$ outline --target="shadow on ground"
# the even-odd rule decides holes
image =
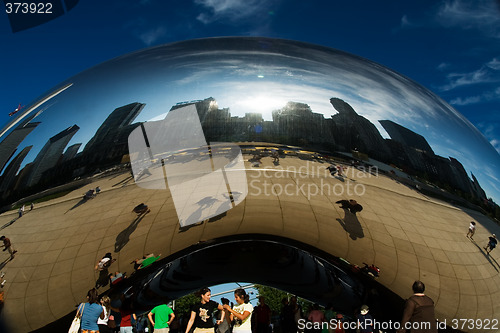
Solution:
[[[351,213],[348,209],[344,208],[344,218],[342,219],[338,218],[336,219],[343,228],[349,235],[351,239],[355,240],[358,238],[363,238],[364,234],[363,229],[356,215],[356,214]]]
[[[130,235],[135,231],[138,225],[142,220],[150,211],[149,210],[137,216],[131,224],[125,229],[117,235],[115,243],[115,248],[114,252],[116,253],[118,252],[128,243],[130,239]]]

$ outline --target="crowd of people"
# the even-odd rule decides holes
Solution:
[[[221,299],[221,304],[211,299],[211,289],[201,288],[196,294],[198,301],[191,306],[188,313],[177,316],[172,308],[165,304],[158,305],[148,312],[137,315],[134,310],[130,299],[123,295],[120,299],[120,306],[113,306],[109,297],[105,295],[100,298],[95,287],[87,293],[87,301],[78,306],[77,315],[81,320],[81,333],[109,333],[113,332],[128,333],[136,332],[191,333],[343,333],[351,332],[362,333],[379,332],[374,325],[375,319],[368,306],[363,304],[355,313],[348,316],[336,311],[331,303],[323,309],[316,303],[305,314],[294,296],[283,298],[281,310],[278,318],[266,303],[265,297],[259,296],[259,303],[254,308],[250,301],[250,297],[243,288],[234,290],[234,304],[225,298]],[[414,294],[407,299],[400,324],[400,328],[396,333],[404,333],[406,324],[429,323],[428,327],[417,331],[424,333],[437,333],[437,323],[434,312],[434,301],[424,293],[425,285],[420,281],[415,281],[412,287]],[[302,325],[305,321],[312,325]]]

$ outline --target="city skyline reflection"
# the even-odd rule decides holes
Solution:
[[[496,166],[500,161],[500,156],[478,131],[464,117],[434,94],[410,80],[382,66],[361,58],[335,50],[297,42],[253,38],[216,39],[182,42],[162,46],[119,57],[78,74],[57,90],[48,105],[33,102],[29,111],[36,112],[47,107],[32,120],[40,123],[19,148],[33,146],[22,163],[22,167],[34,159],[46,141],[60,131],[75,125],[81,127],[67,145],[80,144],[80,153],[112,110],[133,102],[146,104],[135,120],[139,122],[162,119],[172,107],[184,101],[201,100],[211,97],[221,108],[228,109],[232,116],[243,117],[248,113],[260,113],[264,122],[272,119],[272,112],[284,108],[288,102],[307,104],[313,113],[322,115],[326,120],[339,112],[329,102],[331,98],[339,98],[346,102],[361,116],[369,120],[386,140],[390,137],[378,120],[390,120],[426,138],[437,155],[455,158],[463,164],[468,173],[473,172],[489,197],[500,198],[497,182],[500,178]],[[352,147],[336,147],[348,152]]]

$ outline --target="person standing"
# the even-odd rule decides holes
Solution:
[[[253,310],[253,307],[251,303],[249,303],[249,296],[244,289],[240,288],[235,290],[234,294],[237,305],[235,305],[232,310],[228,305],[224,305],[224,309],[228,309],[231,314],[231,320],[237,320],[233,328],[233,333],[252,333],[251,324],[251,318]]]
[[[466,237],[468,237],[472,240],[473,240],[473,236],[475,233],[476,223],[473,221],[471,221],[470,224],[468,231],[466,235]],[[469,236],[470,234],[470,238]]]
[[[231,323],[230,314],[229,310],[228,310],[224,308],[223,313],[224,311],[224,320],[222,320],[220,324],[217,326],[216,333],[230,333],[231,331]],[[221,302],[223,307],[225,306],[223,305],[229,305],[229,299],[225,298],[221,298]]]
[[[336,333],[345,333],[344,324],[344,318],[342,314],[341,313],[337,313],[336,318],[336,323],[334,331]],[[330,333],[330,330],[329,331]]]
[[[148,318],[150,322],[153,326],[155,332],[162,333],[169,333],[169,326],[174,319],[175,315],[173,311],[170,307],[165,304],[157,306],[151,310],[148,314]],[[152,319],[154,314],[154,320]]]
[[[496,247],[497,243],[496,235],[495,234],[491,234],[493,235],[489,237],[489,241],[487,245],[484,249],[485,249],[487,254],[488,254]]]
[[[334,164],[330,164],[326,169],[330,172],[331,176],[335,176],[335,175],[337,172],[337,166]]]
[[[373,333],[373,320],[372,316],[368,313],[370,308],[366,305],[362,305],[360,310],[360,314],[357,315],[357,319],[358,327],[360,333]]]
[[[99,332],[99,328],[97,322],[98,318],[104,319],[104,312],[103,307],[99,304],[98,299],[98,291],[94,288],[88,291],[87,296],[87,302],[79,305],[78,312],[82,313],[81,318],[81,333],[88,333]]]
[[[132,318],[137,321],[137,317],[133,310],[132,305],[131,299],[126,297],[123,294],[121,297],[121,307],[117,308],[110,306],[111,310],[115,311],[120,313],[121,318],[120,325],[120,333],[133,333]]]
[[[337,166],[338,174],[340,177],[344,177],[343,170],[344,172],[344,169],[342,165],[339,165]]]
[[[311,322],[313,323],[313,329],[310,331],[313,332],[320,333],[322,330],[322,323],[326,321],[324,314],[324,312],[320,310],[320,308],[318,304],[314,304],[312,309],[309,314],[307,319]]]
[[[102,258],[95,266],[95,270],[101,271],[106,270],[109,268],[109,267],[115,260],[112,259],[112,254],[108,252]]]
[[[17,251],[13,249],[10,239],[4,236],[2,236],[1,235],[0,240],[4,242],[3,243],[4,248],[3,251],[9,250],[8,251],[11,257],[10,260],[14,259],[14,255]]]
[[[264,296],[258,296],[259,304],[254,308],[253,315],[255,320],[256,328],[256,333],[270,333],[271,315],[271,310],[265,302]]]
[[[111,302],[109,297],[105,295],[101,298],[100,303],[103,309],[104,314],[104,318],[98,318],[97,322],[99,329],[99,333],[110,333],[112,332],[111,328],[108,327],[108,323],[110,314],[110,302]]]
[[[293,313],[294,321],[294,327],[297,328],[298,328],[299,322],[302,318],[303,320],[303,314],[302,307],[299,305],[298,300],[296,296],[291,296],[290,299],[289,306],[290,306]]]
[[[432,299],[424,294],[425,286],[423,282],[416,280],[412,286],[414,294],[406,302],[402,320],[398,333],[404,333],[408,323],[412,323],[412,326],[418,323],[419,329],[412,329],[411,332],[430,333],[437,333],[437,325],[434,310],[434,303]]]
[[[214,333],[214,322],[213,318],[214,312],[217,309],[222,311],[221,319],[216,321],[219,325],[224,319],[224,307],[218,303],[214,301],[210,300],[211,296],[211,290],[205,287],[199,290],[197,294],[200,298],[200,302],[195,304],[191,309],[191,314],[186,328],[185,333],[189,333],[194,326],[194,333]]]
[[[333,333],[335,332],[334,325],[331,325],[332,322],[333,324],[336,320],[336,316],[337,314],[333,309],[333,305],[332,303],[328,303],[325,310],[325,314],[324,312],[326,322],[328,322],[328,327],[326,331],[330,332],[328,333]],[[326,333],[324,329],[323,332],[325,332]]]

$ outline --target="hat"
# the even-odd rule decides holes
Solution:
[[[360,313],[363,315],[367,314],[369,310],[369,307],[366,305],[362,305],[361,308]]]

